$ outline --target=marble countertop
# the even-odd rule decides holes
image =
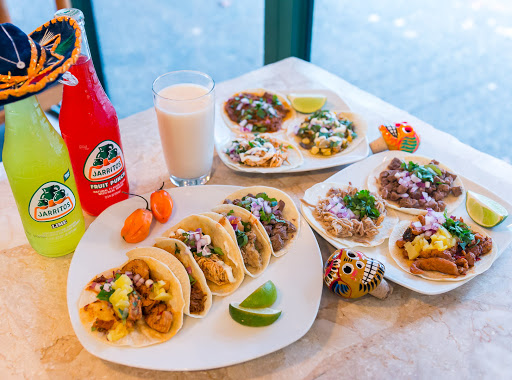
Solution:
[[[125,379],[148,378],[205,378],[209,379],[274,378],[407,378],[506,378],[512,373],[512,282],[508,282],[512,268],[511,247],[507,249],[487,272],[453,291],[437,296],[425,296],[396,285],[393,294],[385,301],[369,296],[350,301],[334,296],[325,287],[316,320],[309,332],[294,344],[267,356],[234,366],[209,371],[191,372],[160,372],[132,368],[107,362],[93,356],[82,348],[72,329],[66,307],[66,278],[72,255],[51,259],[38,255],[27,242],[5,173],[1,165],[0,170],[0,266],[4,279],[0,284],[0,378],[108,378],[121,376]],[[355,112],[362,114],[368,122],[370,141],[378,136],[377,125],[408,120],[423,138],[418,154],[435,157],[463,175],[482,184],[512,204],[512,166],[463,144],[455,138],[392,106],[312,64],[291,57],[229,81],[218,84],[216,97],[224,97],[237,90],[258,87],[276,88],[325,88],[337,92]],[[149,192],[164,181],[170,187],[159,139],[155,113],[150,109],[120,121],[123,144],[131,190],[137,193]],[[307,188],[329,177],[341,168],[334,168],[305,173],[265,175],[239,173],[226,168],[216,155],[211,183],[249,186],[263,183],[285,190],[297,200]],[[324,260],[335,250],[317,235]],[[93,217],[85,217],[89,224]]]

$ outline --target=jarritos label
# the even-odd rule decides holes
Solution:
[[[86,179],[92,182],[103,182],[115,177],[123,171],[125,166],[122,151],[118,144],[111,140],[105,140],[95,147],[88,156],[84,166],[84,175]]]
[[[29,204],[29,214],[36,222],[48,222],[57,220],[69,214],[75,208],[76,202],[74,194],[68,187],[61,183],[53,181],[44,184],[38,188],[32,197]]]

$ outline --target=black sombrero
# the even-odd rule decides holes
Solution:
[[[81,36],[80,27],[74,19],[64,16],[58,16],[38,28],[29,35],[27,35],[13,24],[8,23],[0,24],[0,106],[15,101],[37,94],[55,84],[77,59],[80,52]]]

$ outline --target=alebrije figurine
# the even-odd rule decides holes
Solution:
[[[391,150],[400,150],[405,152],[412,153],[418,149],[420,142],[420,137],[410,125],[406,122],[390,124],[378,126],[381,133],[383,135],[370,143],[370,147],[373,153],[377,153],[388,149]]]
[[[380,299],[388,297],[393,291],[392,287],[384,278],[385,267],[382,263],[374,259],[367,257],[361,252],[345,248],[335,251],[326,262],[324,268],[324,281],[331,291],[340,296],[346,298],[358,298],[368,293]]]

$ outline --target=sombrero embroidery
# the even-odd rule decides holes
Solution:
[[[53,85],[76,61],[80,53],[81,37],[80,27],[74,19],[64,16],[58,16],[39,27],[28,36],[16,26],[10,23],[0,24],[0,105],[2,105],[34,95]]]

